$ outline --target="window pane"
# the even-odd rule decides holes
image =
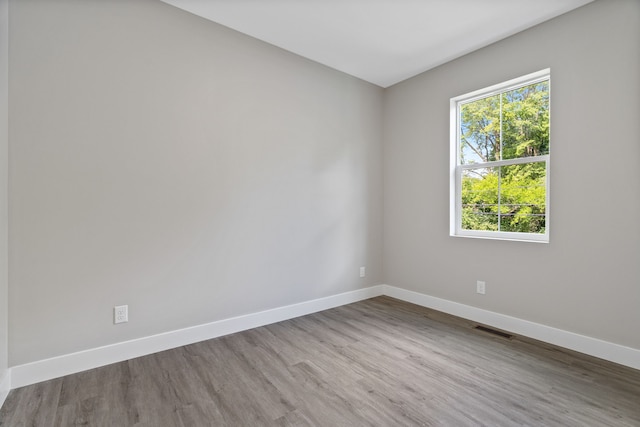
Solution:
[[[500,231],[509,232],[545,233],[546,191],[546,166],[544,161],[500,167]]]
[[[462,210],[461,214],[462,228],[468,230],[498,231],[498,168],[479,168],[477,169],[470,169],[462,171]]]
[[[528,163],[491,168],[483,168],[467,169],[462,171],[462,185],[461,192],[462,204],[461,221],[462,229],[468,230],[535,233],[545,233],[546,195],[546,166],[545,162]]]
[[[509,159],[545,155],[549,153],[549,81],[544,81],[502,93],[502,159]]]
[[[499,160],[500,150],[500,95],[496,95],[490,97],[484,98],[460,105],[460,164],[471,164]]]

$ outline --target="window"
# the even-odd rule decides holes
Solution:
[[[550,69],[547,69],[500,84],[451,99],[451,181],[450,234],[454,236],[476,237],[512,240],[549,242],[549,156]]]

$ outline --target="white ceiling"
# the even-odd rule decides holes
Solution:
[[[590,2],[593,0],[161,0],[167,3],[346,73],[383,87],[389,86]]]

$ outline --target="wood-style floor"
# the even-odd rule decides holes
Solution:
[[[13,390],[0,411],[0,426],[308,426],[604,426],[640,426],[640,371],[523,338],[505,339],[474,329],[473,323],[383,296],[338,308]]]

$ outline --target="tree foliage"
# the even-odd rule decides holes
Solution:
[[[477,168],[464,170],[462,178],[462,228],[474,230],[543,233],[545,229],[546,189],[546,162],[536,161],[534,157],[549,154],[549,95],[548,80],[462,104],[460,111],[461,126],[460,133],[460,156],[462,164],[478,164]],[[481,163],[525,157],[532,158],[530,163],[525,163],[487,168]]]

